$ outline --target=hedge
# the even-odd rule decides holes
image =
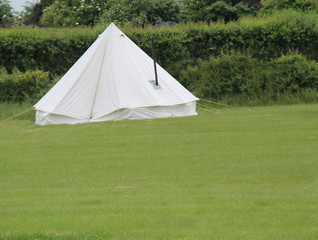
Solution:
[[[11,72],[16,66],[20,71],[35,70],[41,70],[55,74],[65,73],[68,68],[77,60],[90,45],[93,41],[95,37],[94,32],[90,29],[83,29],[79,28],[77,29],[4,29],[0,30],[0,54],[1,52],[0,66],[5,66],[8,72]]]
[[[203,23],[193,24],[180,24],[173,27],[167,27],[157,28],[150,26],[138,28],[127,25],[120,28],[138,45],[151,56],[151,36],[155,37],[156,52],[158,61],[163,67],[173,69],[176,62],[186,60],[207,59],[212,55],[216,56],[225,51],[248,49],[253,58],[265,60],[275,59],[291,50],[296,50],[314,60],[318,60],[318,15],[303,14],[294,12],[283,12],[270,17],[258,18],[246,18],[239,21],[226,24],[222,23],[207,24]],[[22,71],[39,69],[44,71],[48,71],[52,74],[64,74],[94,41],[106,26],[98,26],[94,28],[22,29],[0,30],[0,66],[5,66],[9,73],[16,66]]]
[[[49,77],[49,73],[38,70],[39,71],[28,71],[25,73],[17,72],[13,74],[7,74],[2,70],[0,77],[0,102],[19,102],[30,101],[33,103],[37,100],[47,91],[49,87],[51,82]]]
[[[307,91],[307,93],[314,93],[316,102],[318,99],[318,65],[313,61],[308,60],[306,57],[298,53],[292,52],[286,55],[282,55],[280,58],[269,61],[260,60],[249,54],[243,54],[239,52],[233,52],[231,53],[223,53],[217,57],[212,57],[208,60],[199,60],[195,66],[189,64],[186,69],[180,71],[180,79],[181,83],[193,92],[197,97],[219,101],[229,98],[237,98],[238,95],[243,102],[254,101],[264,98],[271,101],[280,101],[281,96],[286,96],[298,95]],[[263,101],[263,105],[268,103]]]
[[[212,56],[207,60],[200,60],[188,64],[180,63],[179,81],[196,95],[200,98],[222,101],[229,99],[237,104],[250,104],[258,101],[262,104],[267,104],[270,102],[282,102],[283,98],[299,96],[297,101],[318,102],[318,65],[313,61],[309,60],[304,56],[296,52],[292,52],[277,59],[266,61],[258,59],[247,53],[233,51],[229,53],[222,53],[216,57]],[[8,74],[4,71],[0,69],[0,102],[19,102],[28,101],[34,103],[44,95],[48,90],[59,78],[55,77],[54,81],[50,80],[48,72],[39,71],[30,71],[23,73],[15,71],[13,74]]]

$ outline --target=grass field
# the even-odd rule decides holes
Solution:
[[[31,118],[13,120],[0,124],[0,239],[131,239],[318,239],[318,105],[257,107],[250,112],[245,109],[224,109],[217,113],[199,111],[199,116],[183,118],[111,122],[68,126],[64,125],[28,128],[33,124]],[[6,107],[0,105],[0,112],[9,111]]]

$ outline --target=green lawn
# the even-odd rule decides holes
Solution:
[[[259,107],[249,112],[245,109],[223,109],[218,114],[199,110],[199,116],[183,118],[109,122],[78,125],[61,125],[29,128],[33,120],[25,119],[13,120],[0,124],[0,239],[126,239],[287,239],[318,239],[318,105],[285,106]],[[0,112],[7,108],[0,106]]]

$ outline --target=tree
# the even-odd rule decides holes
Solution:
[[[122,23],[127,22],[131,22],[137,25],[150,23],[154,24],[156,20],[169,21],[179,21],[180,7],[174,0],[55,0],[52,4],[50,0],[41,0],[47,6],[44,10],[40,21],[42,25],[51,26],[68,26],[83,25],[94,26],[98,20],[101,22],[109,22],[113,21]]]
[[[34,25],[38,25],[43,12],[42,8],[42,4],[41,2],[39,3],[31,4],[27,6],[25,6],[24,17],[23,23],[27,25],[33,24]]]
[[[171,0],[112,0],[107,3],[108,6],[101,17],[104,21],[124,23],[125,22],[131,22],[137,25],[148,24],[154,24],[157,20],[166,21],[171,21],[178,22],[180,19],[180,6],[175,1]]]
[[[246,15],[255,15],[258,10],[260,5],[259,0],[185,0],[184,3],[184,9],[188,16],[188,20],[197,22],[198,21],[217,21],[221,20],[227,22],[232,20],[236,20],[240,17]]]
[[[41,3],[44,10],[47,6],[48,7],[51,6],[54,2],[54,0],[41,0]]]
[[[50,1],[48,0],[46,1],[47,7],[43,11],[43,15],[40,21],[41,24],[47,26],[67,26],[86,25],[93,26],[100,15],[102,11],[105,7],[107,0],[57,0],[50,5]]]
[[[12,24],[13,22],[13,18],[12,7],[10,5],[8,0],[0,0],[0,25]]]

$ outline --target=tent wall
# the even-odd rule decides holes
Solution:
[[[36,124],[40,125],[59,124],[73,124],[94,122],[109,121],[114,121],[128,119],[132,120],[141,119],[166,118],[173,117],[177,117],[190,116],[197,115],[196,110],[196,103],[194,100],[193,102],[182,104],[170,106],[158,106],[137,108],[131,109],[129,108],[119,109],[111,113],[101,117],[95,118],[90,119],[86,117],[80,117],[68,116],[51,113],[44,112],[40,110],[37,110],[36,115]]]

